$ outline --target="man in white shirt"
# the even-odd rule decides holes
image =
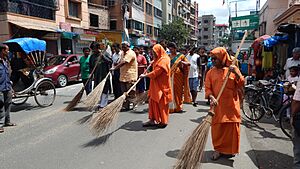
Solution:
[[[200,56],[196,53],[194,53],[196,49],[195,48],[190,51],[190,54],[187,55],[187,58],[190,63],[189,78],[189,82],[190,92],[192,96],[192,98],[193,106],[196,107],[197,105],[196,101],[197,95],[197,89],[199,85],[199,78],[198,80],[199,72],[199,66],[197,62],[197,61]]]
[[[286,70],[285,74],[285,78],[287,78],[290,74],[289,68],[293,67],[294,66],[299,66],[300,64],[300,47],[297,47],[293,49],[292,57],[287,59],[286,63],[284,67],[285,72]]]
[[[112,72],[113,76],[112,77],[113,91],[114,95],[114,99],[116,99],[122,95],[120,84],[120,79],[119,81],[120,75],[120,69],[117,69]],[[116,43],[114,43],[112,47],[113,51],[112,59],[113,63],[113,67],[119,64],[121,59],[122,52],[121,49],[120,44]]]

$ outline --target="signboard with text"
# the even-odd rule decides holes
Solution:
[[[257,15],[246,15],[248,16],[232,17],[231,20],[231,25],[233,30],[250,30],[257,29],[259,25],[259,16]]]

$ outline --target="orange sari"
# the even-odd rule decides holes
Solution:
[[[215,151],[225,154],[235,154],[239,153],[240,135],[240,124],[241,120],[240,109],[240,100],[239,91],[244,85],[244,77],[237,78],[235,74],[231,73],[228,79],[227,83],[223,92],[219,100],[218,105],[214,109],[215,114],[212,120],[211,129],[212,141]],[[224,48],[215,48],[211,53],[215,56],[222,61],[225,67],[219,69],[215,67],[208,71],[206,76],[205,83],[205,97],[207,98],[212,94],[216,99],[225,80],[226,75],[229,70],[228,66],[230,66],[232,61]],[[239,71],[238,74],[242,74]]]
[[[171,82],[172,90],[173,100],[169,106],[170,110],[170,113],[179,112],[181,112],[183,107],[183,102],[189,103],[191,102],[191,98],[189,89],[188,80],[189,66],[185,66],[180,63],[180,61],[183,61],[188,62],[187,58],[183,55],[181,54],[176,55],[171,61]]]
[[[172,101],[171,87],[170,80],[170,59],[161,45],[158,44],[153,47],[153,49],[157,56],[153,63],[153,70],[149,73],[147,75],[151,80],[150,79],[149,96],[149,119],[158,123],[163,124],[168,124],[169,110],[168,104]]]

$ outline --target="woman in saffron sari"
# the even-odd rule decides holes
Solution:
[[[183,106],[183,102],[187,103],[191,103],[191,98],[189,90],[188,79],[189,68],[190,64],[187,59],[184,55],[180,53],[178,55],[177,51],[177,47],[175,43],[171,43],[168,45],[169,51],[170,49],[171,54],[169,55],[171,60],[171,83],[172,89],[173,101],[169,104],[170,112],[171,113],[175,113],[182,112]]]
[[[232,59],[223,47],[219,47],[211,50],[211,57],[214,67],[208,71],[205,81],[205,98],[210,99],[211,101],[211,106],[214,106],[215,115],[213,117],[211,127],[212,142],[215,150],[212,155],[212,159],[216,160],[225,155],[230,158],[239,152],[240,138],[240,124],[241,120],[240,109],[240,98],[239,91],[244,85],[244,78],[236,65],[232,66]],[[226,75],[229,70],[231,72],[224,90],[218,102],[216,101],[217,96],[220,91],[225,79]]]
[[[168,105],[172,100],[171,88],[170,81],[170,59],[166,53],[164,49],[160,44],[156,44],[153,48],[153,54],[154,60],[152,66],[154,70],[149,73],[140,75],[140,77],[150,77],[149,100],[149,121],[143,124],[143,127],[155,126],[159,128],[163,128],[167,126],[168,122],[169,113],[169,109]]]

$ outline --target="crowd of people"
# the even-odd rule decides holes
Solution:
[[[136,83],[136,89],[127,94],[126,100],[121,111],[127,111],[132,110],[135,105],[131,102],[137,95],[142,94],[147,90],[148,96],[149,109],[148,121],[144,122],[142,127],[150,127],[165,128],[168,124],[169,114],[181,112],[184,110],[184,102],[192,105],[197,108],[197,93],[205,87],[205,97],[215,114],[211,123],[212,142],[215,150],[211,159],[216,160],[223,156],[233,156],[239,152],[240,136],[240,125],[241,121],[240,108],[241,91],[245,84],[245,80],[238,67],[224,47],[215,48],[207,53],[204,46],[198,48],[194,46],[190,47],[178,48],[175,42],[166,43],[164,40],[157,44],[148,48],[136,46],[132,47],[130,43],[125,41],[120,44],[115,43],[110,46],[103,43],[93,42],[89,48],[83,48],[83,55],[80,59],[80,72],[78,72],[78,78],[81,73],[82,81],[85,87],[85,91],[88,96],[103,79],[109,77],[105,84],[97,109],[103,109],[109,102],[109,94],[113,93],[115,100],[126,92]],[[3,108],[0,114],[0,133],[4,132],[4,127],[17,125],[10,122],[10,109],[13,92],[10,77],[10,64],[8,58],[9,47],[1,43],[0,48],[0,103]],[[291,110],[291,123],[294,127],[294,137],[293,141],[294,145],[295,166],[300,165],[300,126],[300,113],[300,83],[298,83]],[[286,67],[288,80],[298,81],[300,57],[300,48],[295,48],[293,52],[293,57],[288,59]],[[225,86],[224,91],[218,101],[217,98],[228,72],[230,72],[228,80]],[[88,79],[93,79],[93,83]],[[137,83],[139,78],[142,79]]]
[[[145,50],[143,47],[134,46],[131,50],[129,42],[123,42],[121,45],[117,44],[112,44],[112,52],[107,52],[107,47],[103,44],[95,44],[91,46],[92,52],[91,56],[95,58],[100,57],[101,60],[89,60],[90,70],[95,64],[98,61],[100,66],[94,73],[94,80],[98,79],[97,85],[111,70],[112,74],[113,93],[116,99],[130,88],[136,82],[138,78],[142,78],[136,87],[135,91],[130,92],[124,105],[122,111],[127,111],[135,108],[131,101],[135,96],[148,90],[149,102],[148,121],[143,123],[143,127],[152,127],[165,128],[168,124],[169,114],[174,113],[182,112],[184,103],[189,103],[196,107],[198,91],[205,87],[205,97],[215,114],[211,126],[212,142],[215,150],[211,158],[217,160],[223,156],[231,157],[239,153],[240,141],[240,127],[241,119],[240,110],[244,84],[245,80],[238,67],[238,62],[233,65],[233,58],[225,48],[219,47],[212,50],[207,53],[204,46],[198,48],[194,47],[185,47],[179,49],[175,43],[167,43],[163,40],[160,44],[157,44]],[[294,135],[293,140],[294,148],[295,166],[299,165],[300,148],[299,143],[299,129],[300,117],[298,112],[300,111],[300,85],[299,82],[292,106],[290,118],[291,118],[291,123],[294,127]],[[293,52],[293,57],[288,59],[285,67],[287,81],[299,81],[300,48],[295,48]],[[110,90],[110,82],[100,98],[99,107],[101,109],[107,105],[108,93]],[[223,92],[218,101],[217,97],[221,89],[227,74],[227,72],[231,72]],[[100,51],[106,51],[102,55]],[[82,71],[84,70],[84,66],[82,66]]]
[[[149,98],[148,101],[149,105],[148,117],[148,121],[144,122],[142,127],[150,127],[165,128],[168,124],[169,115],[172,113],[178,113],[184,110],[184,103],[191,104],[197,108],[197,92],[205,86],[206,99],[210,100],[209,104],[213,107],[216,113],[212,125],[212,138],[215,151],[211,159],[216,160],[223,155],[233,156],[239,152],[240,133],[240,124],[241,120],[240,113],[240,105],[238,89],[244,87],[244,79],[237,66],[231,66],[232,59],[228,54],[225,48],[217,48],[213,50],[208,54],[204,47],[193,47],[178,48],[176,44],[172,42],[161,41],[161,43],[155,45],[147,50],[137,46],[130,48],[129,42],[124,42],[120,45],[116,43],[112,45],[111,52],[108,51],[109,47],[102,44],[95,43],[91,45],[92,53],[88,63],[81,61],[81,71],[85,71],[85,64],[89,64],[90,71],[98,61],[98,68],[93,72],[95,87],[111,71],[112,77],[113,91],[115,99],[125,92],[141,78],[136,87],[136,90],[129,93],[121,111],[127,111],[133,109],[132,99],[147,90]],[[110,83],[107,83],[107,89],[104,90],[100,100],[98,108],[101,109],[107,105],[107,96],[110,89]],[[218,103],[216,99],[228,71],[232,72],[226,85],[224,94],[220,98],[222,101]],[[215,66],[212,68],[211,63]],[[207,68],[211,68],[211,71]]]

